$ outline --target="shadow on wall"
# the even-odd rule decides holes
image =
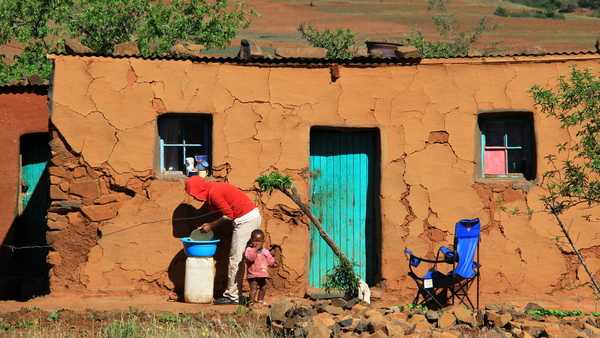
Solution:
[[[178,206],[174,211],[172,217],[172,235],[178,242],[180,238],[189,237],[190,233],[204,223],[211,222],[217,219],[218,214],[211,214],[207,206],[203,205],[201,208],[197,209],[191,205],[183,203]],[[233,229],[230,225],[213,230],[214,234],[214,238],[220,239],[214,259],[216,263],[215,286],[214,294],[219,295],[226,289],[229,251]],[[183,250],[183,245],[181,244],[182,249],[175,255],[170,263],[168,270],[169,278],[174,286],[174,292],[178,294],[181,301],[183,302],[185,273],[185,265],[187,257]]]
[[[50,294],[49,281],[49,267],[45,261],[49,251],[45,238],[46,232],[46,225],[32,224],[31,218],[28,213],[33,209],[38,209],[35,205],[29,204],[21,215],[15,218],[0,248],[0,300],[9,300],[26,301],[36,297]],[[44,188],[39,186],[33,194],[33,199],[38,192]]]

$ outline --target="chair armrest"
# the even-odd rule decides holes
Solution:
[[[410,258],[409,264],[415,267],[416,267],[421,263],[419,262],[436,263],[448,263],[452,261],[450,260],[449,262],[449,260],[445,258],[441,260],[437,259],[434,260],[428,259],[423,258],[415,256],[410,250],[404,250],[405,252],[409,254]]]
[[[443,254],[444,258],[444,261],[450,263],[456,260],[458,260],[458,257],[456,252],[444,246],[443,246],[438,250]]]

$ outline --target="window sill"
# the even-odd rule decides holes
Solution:
[[[163,174],[157,174],[153,177],[157,180],[163,181],[178,182],[182,180],[185,180],[189,177],[183,174],[167,174],[161,173]]]
[[[480,177],[475,179],[475,183],[488,184],[511,183],[514,189],[520,189],[527,192],[535,185],[533,180],[529,180],[524,177],[488,177],[484,178]]]

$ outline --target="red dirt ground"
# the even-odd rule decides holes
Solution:
[[[263,50],[286,46],[307,46],[306,41],[301,39],[297,29],[300,22],[313,23],[319,30],[340,28],[349,29],[356,34],[360,48],[364,40],[385,40],[392,41],[400,39],[416,25],[429,39],[438,40],[442,39],[437,32],[430,16],[437,13],[427,11],[425,1],[405,0],[325,1],[321,0],[248,0],[248,6],[255,9],[262,17],[254,21],[249,29],[241,31],[237,38],[253,39],[257,41]],[[600,34],[600,19],[573,14],[566,14],[568,20],[493,17],[490,23],[501,25],[495,30],[487,34],[480,40],[486,44],[490,41],[503,40],[501,46],[510,47],[505,53],[514,55],[527,47],[542,46],[550,53],[567,52],[595,51],[594,45]],[[460,24],[458,31],[470,30],[483,16],[492,17],[495,9],[501,6],[513,11],[520,11],[526,7],[505,1],[453,0],[448,7]],[[229,56],[235,55],[240,40],[232,41],[232,50],[222,51]],[[482,48],[485,44],[477,44],[475,48]]]
[[[26,302],[12,301],[0,301],[0,313],[17,311],[23,307],[30,308],[34,307],[47,311],[53,311],[59,308],[79,311],[83,311],[91,309],[101,311],[115,310],[120,311],[128,311],[131,307],[147,311],[196,312],[203,311],[221,313],[231,313],[235,311],[236,306],[230,305],[195,304],[191,303],[167,301],[168,294],[166,290],[164,295],[148,295],[140,294],[136,295],[122,294],[105,295],[101,294],[66,293],[60,294],[53,293],[47,296],[35,298]],[[565,311],[600,312],[600,305],[595,304],[590,291],[582,289],[578,297],[557,295],[539,296],[524,295],[512,296],[493,294],[481,294],[479,303],[481,309],[487,304],[511,302],[517,306],[524,306],[529,302],[534,302],[545,308]],[[412,302],[412,297],[408,298],[387,293],[380,299],[372,299],[372,307],[388,307],[396,305],[405,305]],[[291,299],[301,300],[300,296],[278,295],[269,295],[264,299],[272,304],[276,302]],[[472,290],[470,297],[475,301],[475,296]]]

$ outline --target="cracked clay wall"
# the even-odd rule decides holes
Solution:
[[[540,210],[540,188],[531,182],[476,180],[478,160],[477,115],[484,112],[531,111],[534,120],[538,179],[547,168],[542,156],[555,151],[556,143],[569,139],[572,130],[559,131],[557,122],[541,116],[527,91],[533,84],[553,85],[575,60],[538,57],[522,58],[423,60],[419,65],[341,66],[334,82],[328,66],[245,65],[221,63],[196,63],[189,60],[146,60],[139,58],[120,58],[53,56],[55,63],[51,108],[53,159],[49,243],[58,247],[49,256],[52,290],[70,290],[117,292],[159,292],[182,287],[184,263],[179,237],[187,236],[196,223],[169,221],[175,217],[202,214],[202,206],[183,193],[185,176],[162,176],[155,173],[158,153],[157,117],[168,112],[213,115],[212,163],[217,178],[241,187],[261,208],[268,242],[283,265],[272,272],[273,293],[303,295],[308,278],[309,222],[289,199],[277,191],[271,195],[259,193],[252,181],[260,174],[275,168],[292,176],[305,201],[308,195],[309,139],[311,126],[379,129],[380,137],[380,266],[379,286],[386,293],[414,294],[414,284],[407,276],[407,259],[403,252],[405,248],[424,255],[451,241],[456,220],[479,217],[483,226],[480,255],[483,294],[556,294],[588,280],[577,265],[570,264],[574,255],[559,237],[559,229],[548,215],[536,212],[530,218],[510,215],[499,210],[499,198],[510,208]],[[585,223],[575,211],[567,215],[579,247],[596,273],[600,267],[595,222]],[[226,239],[217,255],[217,289],[223,287],[227,229],[216,235]],[[597,56],[576,60],[582,66],[597,66]]]

